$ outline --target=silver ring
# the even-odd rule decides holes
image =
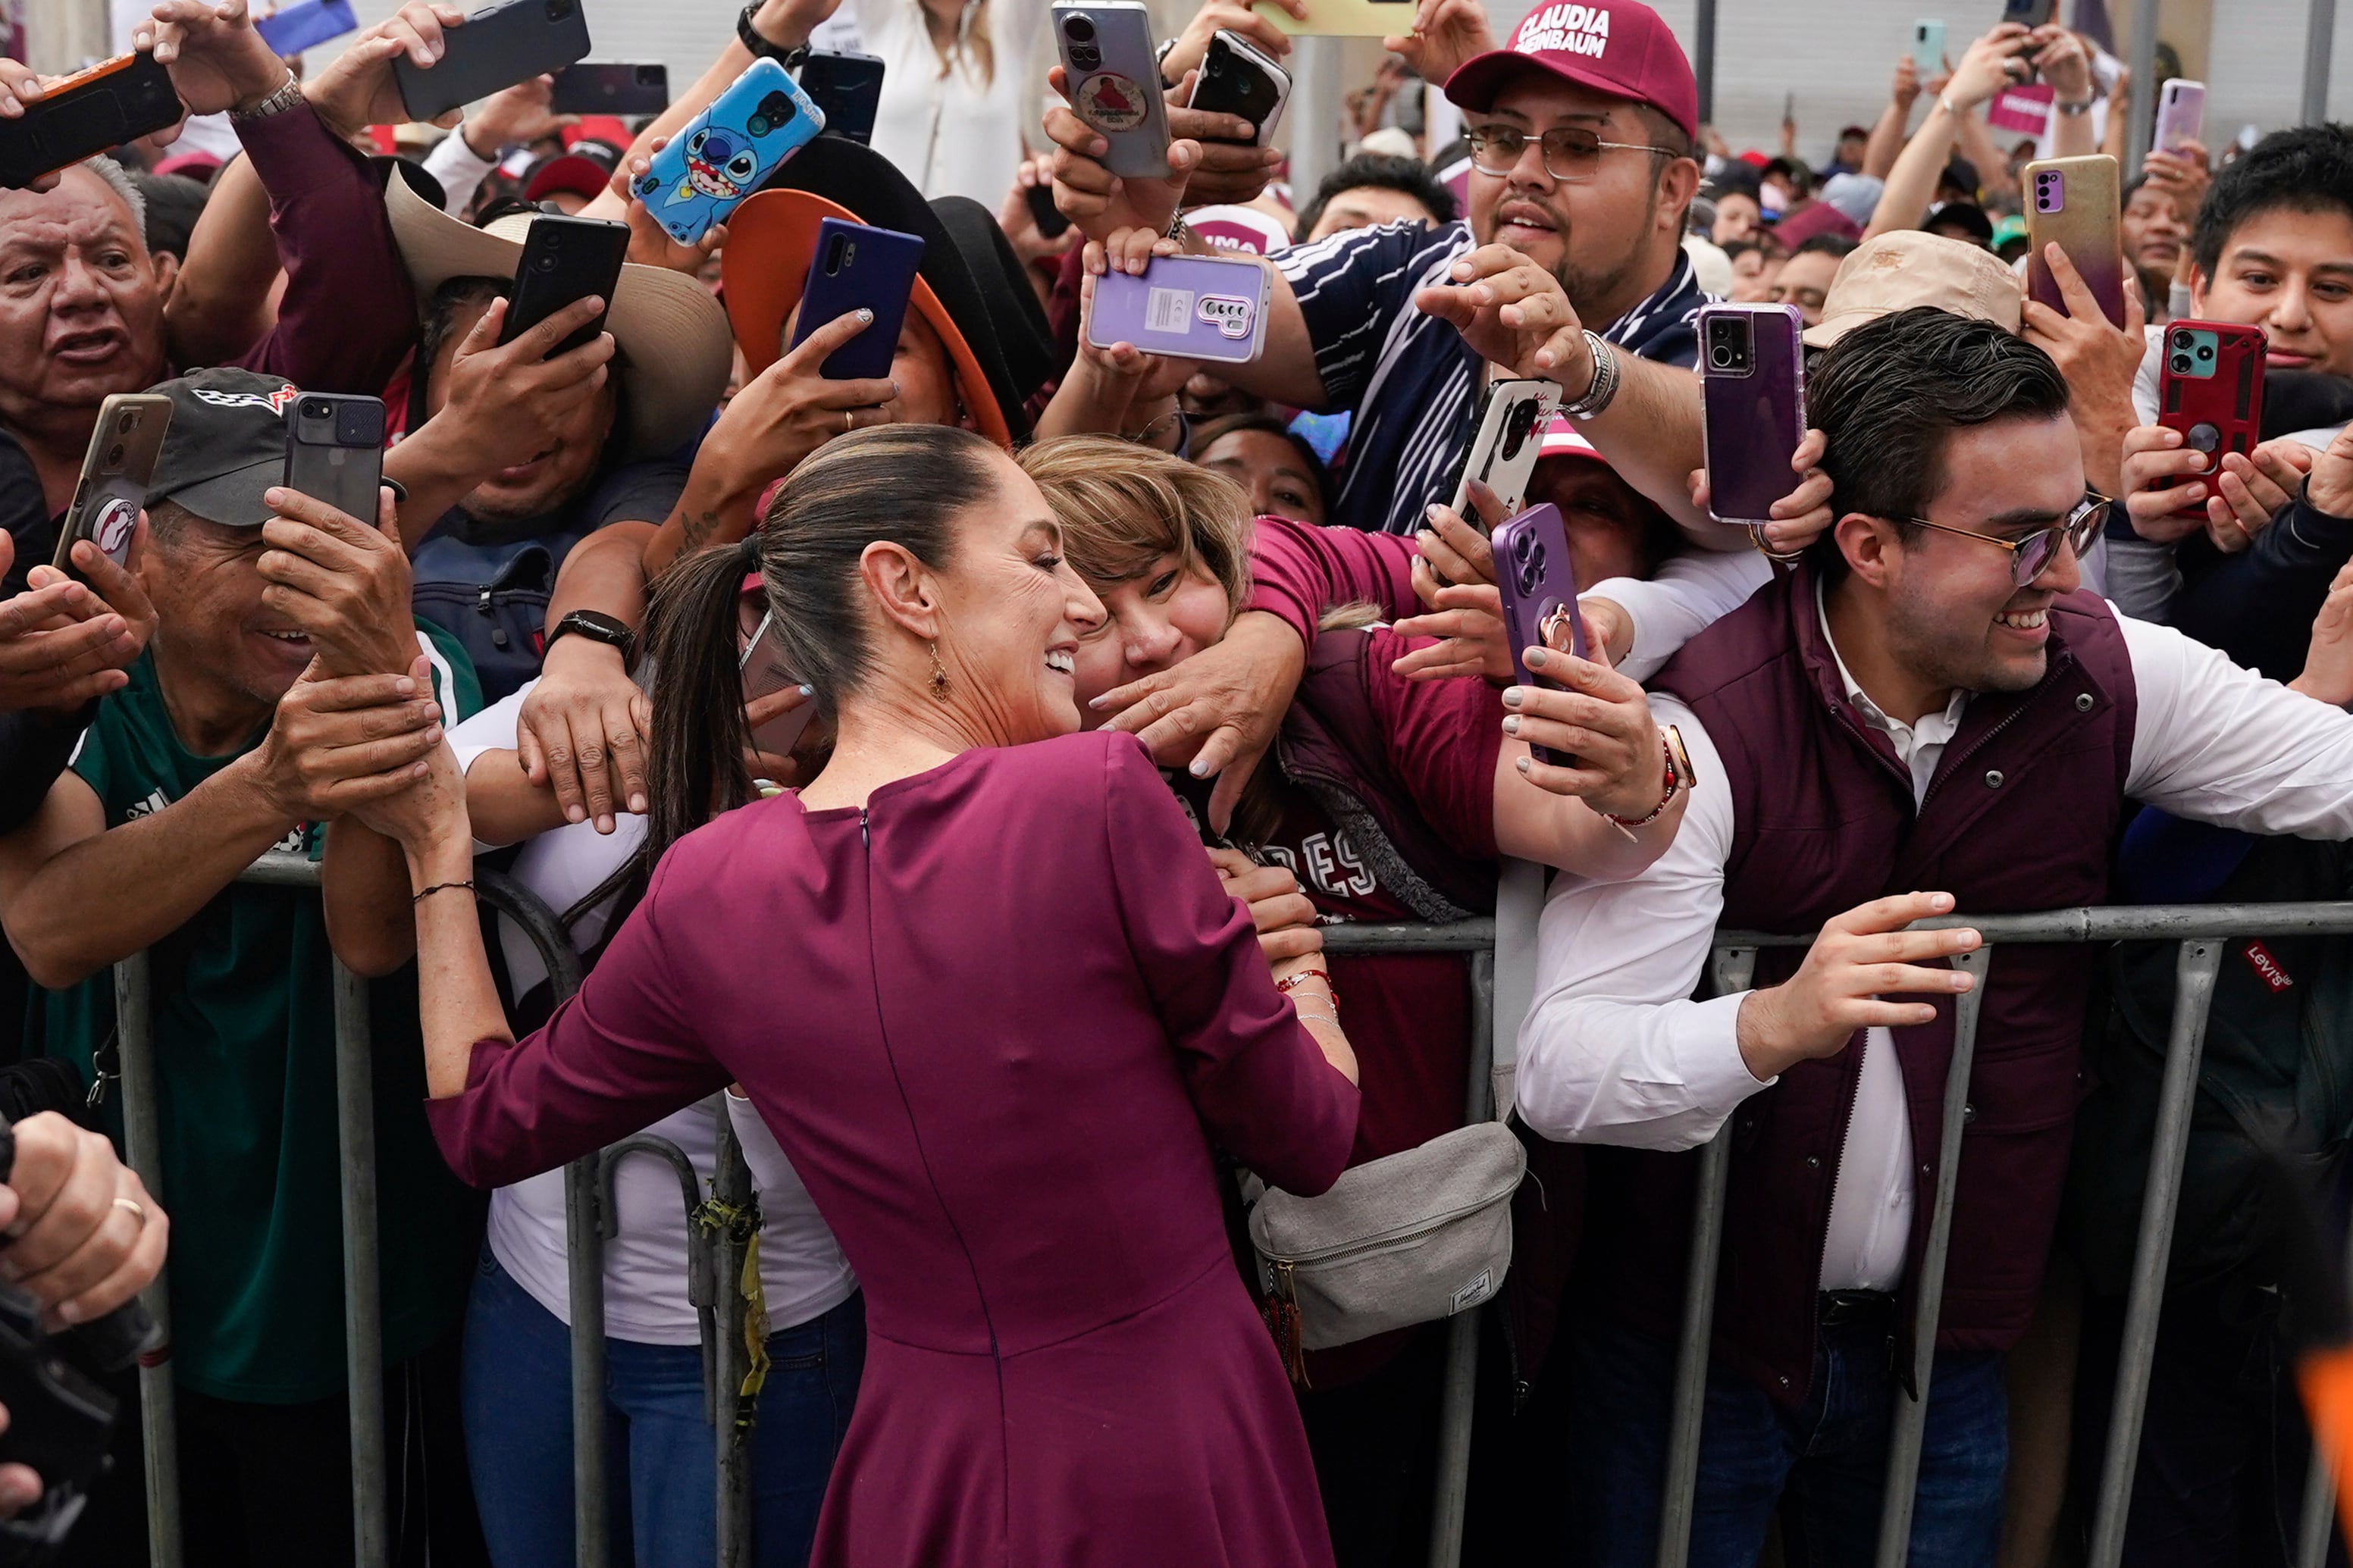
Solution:
[[[141,1204],[132,1199],[118,1196],[111,1201],[114,1207],[124,1209],[132,1213],[142,1229],[147,1217],[146,1211]]]
[[[854,432],[854,411],[849,410],[844,410],[844,434],[847,435]]]

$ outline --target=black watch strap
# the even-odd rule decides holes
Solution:
[[[623,655],[625,666],[633,665],[637,636],[631,628],[616,617],[589,609],[571,612],[561,617],[548,636],[546,646],[549,649],[565,636],[576,634],[617,650]]]
[[[810,52],[810,46],[786,47],[774,43],[760,34],[754,26],[754,19],[759,8],[760,0],[749,0],[738,16],[736,28],[739,39],[746,49],[755,57],[775,59],[788,68],[795,68],[803,63]]]

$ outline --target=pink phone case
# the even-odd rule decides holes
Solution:
[[[2185,142],[2202,142],[2202,121],[2206,89],[2204,83],[2184,79],[2168,79],[2162,90],[2156,120],[2152,148],[2157,151],[2174,152]]]

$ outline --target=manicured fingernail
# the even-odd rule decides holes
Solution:
[[[1517,771],[1524,775],[1531,773],[1531,759],[1524,756],[1515,759],[1514,764]]]
[[[812,699],[815,695],[813,685],[803,683],[797,689],[798,694],[804,699]]]
[[[1504,689],[1501,695],[1501,700],[1506,707],[1517,707],[1523,704],[1525,689],[1516,686]]]
[[[1205,778],[1210,776],[1211,771],[1205,760],[1198,758],[1188,764],[1188,773],[1197,778]]]
[[[643,793],[630,795],[628,801],[628,808],[632,814],[644,815],[648,810],[648,801]]]
[[[1429,521],[1434,524],[1441,521],[1442,508],[1437,503],[1433,502],[1427,507],[1425,515]]]
[[[1525,653],[1525,661],[1531,668],[1543,668],[1548,661],[1548,651],[1541,647],[1531,647]]]
[[[861,307],[856,312],[858,320],[862,323],[871,323],[873,319],[873,314],[871,309]]]
[[[84,1315],[79,1301],[69,1300],[60,1303],[54,1309],[56,1317],[62,1322],[69,1324],[79,1322]],[[23,1490],[20,1487],[11,1484],[5,1489],[12,1497]]]
[[[1502,728],[1505,734],[1517,736],[1520,727],[1520,719],[1517,714],[1508,716],[1503,721]]]

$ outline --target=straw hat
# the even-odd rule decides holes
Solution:
[[[1826,295],[1819,322],[1802,332],[1806,345],[1825,349],[1852,330],[1879,317],[1914,307],[1931,306],[1967,317],[1990,321],[2015,334],[2021,328],[2023,295],[2018,279],[2005,263],[1980,247],[1917,230],[1884,234],[1864,242],[1843,259]]]
[[[726,313],[696,279],[664,268],[625,263],[606,321],[618,350],[616,364],[628,424],[625,456],[635,458],[668,454],[685,444],[708,420],[724,389],[733,363]],[[532,215],[516,213],[480,230],[434,206],[399,180],[386,182],[385,205],[393,234],[420,300],[427,300],[449,279],[467,277],[513,279]]]

